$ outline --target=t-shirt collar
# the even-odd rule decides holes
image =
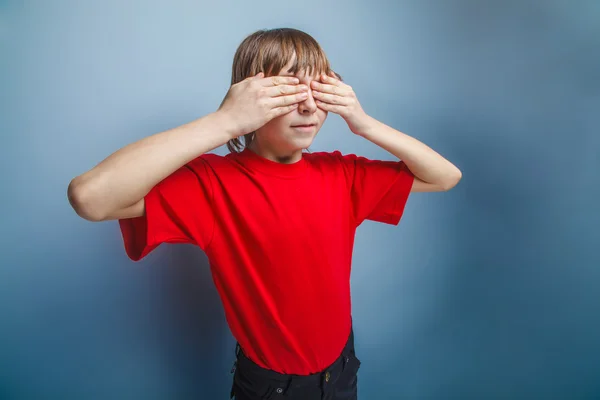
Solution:
[[[238,154],[244,165],[248,166],[249,168],[254,169],[266,174],[286,178],[297,178],[302,176],[305,171],[306,163],[304,152],[302,154],[302,158],[295,163],[287,164],[276,162],[266,158],[256,153],[247,147]]]

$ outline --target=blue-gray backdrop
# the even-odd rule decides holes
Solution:
[[[361,399],[600,399],[600,247],[598,199],[600,195],[600,3],[594,0],[412,1],[252,1],[5,1],[0,2],[0,130],[1,136],[0,179],[2,183],[0,235],[0,399],[227,399],[234,345],[202,251],[187,245],[164,245],[141,262],[133,263],[125,255],[117,222],[91,223],[77,217],[66,200],[68,182],[125,144],[215,111],[228,87],[233,53],[241,40],[256,29],[288,26],[308,31],[323,45],[334,66],[354,88],[368,114],[428,144],[462,168],[464,180],[449,193],[411,195],[400,227],[366,221],[357,232],[352,283],[357,352],[364,363],[359,374]],[[311,149],[353,153],[373,158],[394,159],[391,155],[366,140],[353,136],[338,116],[331,115]]]

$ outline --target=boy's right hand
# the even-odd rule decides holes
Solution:
[[[286,76],[274,76],[265,78],[262,72],[231,86],[217,112],[229,119],[234,129],[232,133],[234,138],[254,131],[264,125],[272,119],[290,112],[297,107],[299,102],[305,101],[308,95],[308,86],[299,84],[298,78]]]

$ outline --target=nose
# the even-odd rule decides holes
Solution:
[[[302,114],[309,115],[315,112],[316,112],[317,108],[316,103],[312,94],[312,90],[309,84],[308,95],[305,101],[300,102],[298,106],[298,112]]]

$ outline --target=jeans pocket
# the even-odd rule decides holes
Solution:
[[[269,380],[253,374],[249,374],[239,369],[236,369],[233,380],[233,392],[236,399],[261,400],[269,400],[274,399],[283,394],[284,389],[281,384]]]

